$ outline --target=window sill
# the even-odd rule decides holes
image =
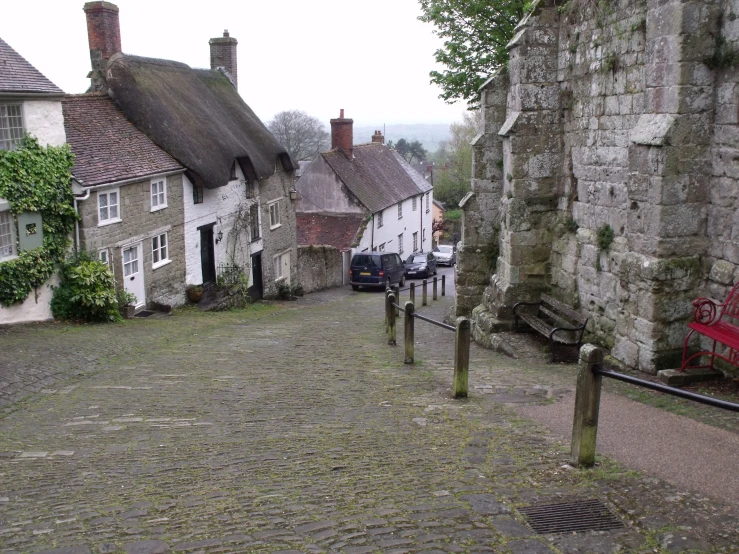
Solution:
[[[271,231],[281,227],[282,225],[281,223],[273,226],[270,226],[270,229]]]
[[[157,206],[156,207],[152,207],[150,211],[152,212],[159,211],[168,207],[167,203],[163,205]]]
[[[122,220],[121,218],[117,218],[115,219],[105,220],[101,222],[98,223],[98,227],[106,226],[109,225],[121,222]]]
[[[167,259],[154,264],[152,264],[152,270],[158,269],[171,263],[172,259]]]
[[[0,258],[0,264],[2,263],[11,261],[16,259],[20,256],[16,255],[11,255],[6,257]]]
[[[259,242],[262,238],[263,237],[259,236],[254,238],[250,241],[252,243]]]
[[[275,279],[275,283],[280,283],[278,282],[286,281],[286,276],[282,276]]]

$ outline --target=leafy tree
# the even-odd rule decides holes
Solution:
[[[388,148],[394,148],[407,162],[411,163],[414,161],[421,162],[426,161],[427,153],[420,141],[416,140],[409,143],[405,138],[401,138],[393,145],[392,140],[388,144]]]
[[[267,125],[269,129],[295,160],[313,160],[320,152],[328,150],[330,146],[330,135],[319,120],[299,110],[289,110],[278,113]]]
[[[419,0],[423,13],[418,19],[435,25],[435,33],[444,40],[444,46],[435,52],[435,60],[448,68],[442,72],[430,71],[431,82],[440,86],[442,90],[440,97],[449,103],[462,99],[467,101],[471,108],[475,108],[479,100],[478,89],[494,70],[506,65],[509,56],[506,46],[513,36],[514,28],[525,13],[530,0]]]
[[[448,210],[456,208],[461,200],[471,190],[472,166],[472,147],[470,143],[482,131],[482,113],[478,111],[464,113],[462,122],[450,124],[451,139],[442,143],[434,156],[435,167],[434,178],[434,198],[445,204]]]

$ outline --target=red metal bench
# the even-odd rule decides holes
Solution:
[[[699,298],[693,302],[694,309],[694,321],[688,324],[690,331],[685,339],[683,357],[680,370],[684,371],[688,367],[696,369],[714,368],[714,362],[717,357],[735,366],[739,366],[739,282],[731,290],[725,301],[721,304],[712,299],[704,298]],[[713,340],[712,351],[703,350],[688,356],[688,346],[691,336],[696,332]],[[695,366],[688,366],[692,361],[703,356],[709,356],[711,362],[707,365]],[[728,354],[716,353],[717,343],[727,346],[729,350]]]

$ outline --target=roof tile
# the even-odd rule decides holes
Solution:
[[[4,41],[0,37],[0,93],[46,93],[60,95],[64,92],[47,78]]]

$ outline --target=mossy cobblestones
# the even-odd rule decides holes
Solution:
[[[557,371],[472,346],[469,399],[451,398],[454,333],[418,321],[416,328],[416,366],[404,365],[402,347],[386,346],[381,295],[338,290],[312,295],[299,302],[229,312],[201,314],[192,310],[110,326],[38,325],[1,331],[0,351],[13,354],[20,368],[47,368],[46,384],[22,403],[13,402],[30,389],[20,386],[7,396],[6,415],[0,422],[0,552],[110,553],[207,552],[340,552],[351,554],[386,552],[665,552],[691,548],[701,551],[735,552],[739,526],[734,510],[623,469],[605,459],[593,472],[567,468],[568,450],[539,425],[519,417],[506,402],[549,402],[573,386],[575,367],[559,366]],[[535,536],[516,509],[536,502],[595,497],[602,499],[626,524],[623,531]],[[420,310],[440,319],[452,300],[443,298]],[[0,365],[0,379],[6,380],[10,365]]]

